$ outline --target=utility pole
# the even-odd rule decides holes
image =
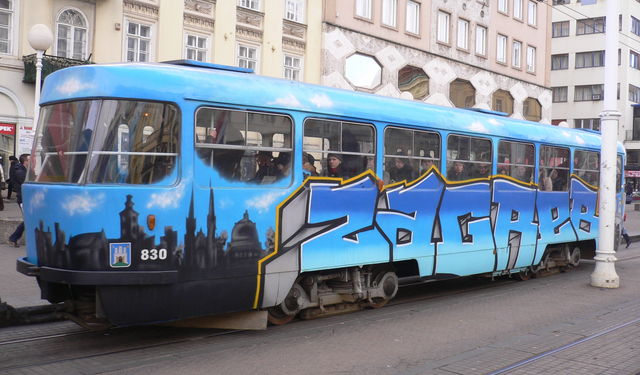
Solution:
[[[617,239],[615,230],[616,200],[616,162],[619,119],[621,115],[618,111],[616,98],[618,74],[617,56],[618,42],[618,0],[606,0],[606,30],[604,101],[603,110],[600,114],[601,120],[601,150],[599,196],[599,241],[595,259],[595,269],[591,276],[591,285],[595,287],[612,288],[619,288],[619,277],[615,270],[615,258],[614,243]]]

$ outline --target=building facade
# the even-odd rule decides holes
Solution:
[[[326,0],[324,10],[322,64],[322,83],[330,86],[416,100],[451,107],[471,107],[502,112],[512,117],[547,123],[551,122],[551,96],[548,58],[551,8],[536,0],[358,0],[350,1]]]
[[[63,66],[86,62],[105,63],[128,61],[155,62],[182,59],[189,59],[250,68],[259,74],[316,83],[320,83],[321,2],[304,0],[5,0],[0,2],[0,156],[30,152],[33,135],[34,84],[22,82],[25,75],[23,56],[35,53],[28,42],[27,35],[34,24],[46,24],[53,33],[53,44],[46,52],[45,63],[55,63]]]
[[[603,109],[604,85],[605,24],[606,2],[601,0],[592,5],[583,5],[577,0],[553,0],[552,31],[551,82],[553,97],[553,123],[558,124],[564,122],[570,127],[600,130],[600,113]],[[617,109],[620,113],[618,136],[627,149],[627,176],[637,183],[636,175],[640,177],[640,109],[638,105],[640,101],[640,0],[619,1],[618,87]]]

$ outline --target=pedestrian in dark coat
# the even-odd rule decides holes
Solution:
[[[11,199],[11,195],[13,190],[13,182],[15,172],[14,171],[15,166],[18,162],[18,159],[14,156],[10,156],[9,158],[10,164],[8,169],[9,173],[9,177],[7,181],[7,199]]]
[[[22,211],[22,192],[21,187],[24,182],[26,177],[27,169],[29,166],[29,154],[21,154],[19,160],[19,161],[14,167],[14,178],[15,178],[13,182],[14,190],[16,193],[17,202]],[[9,238],[9,242],[18,248],[18,242],[22,236],[24,229],[24,222],[23,220]]]

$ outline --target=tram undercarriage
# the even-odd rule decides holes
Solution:
[[[279,325],[288,323],[297,315],[302,319],[310,319],[359,310],[366,307],[377,308],[384,306],[395,296],[401,284],[409,283],[434,281],[434,278],[425,278],[407,277],[399,279],[393,267],[369,266],[355,267],[329,273],[322,272],[303,274],[299,276],[284,300],[278,305],[268,309],[268,319],[271,324]],[[564,272],[579,265],[581,258],[581,248],[588,252],[593,245],[591,241],[564,244],[549,245],[543,255],[540,263],[536,265],[517,269],[506,270],[485,274],[490,277],[503,276],[512,276],[521,280],[527,280],[532,277],[541,276],[558,272]]]
[[[392,264],[374,265],[305,273],[300,274],[284,299],[280,304],[267,309],[268,322],[275,325],[287,324],[297,316],[302,319],[311,319],[350,312],[368,308],[378,308],[387,304],[397,294],[399,286],[432,281],[456,276],[420,278],[410,273],[417,271],[409,262],[397,262]],[[96,287],[88,286],[73,286],[41,281],[41,287],[57,302],[64,302],[65,317],[83,326],[94,329],[104,328],[111,325],[107,317]],[[588,256],[595,245],[592,240],[572,243],[549,245],[543,255],[539,264],[522,268],[485,273],[488,278],[508,276],[523,280],[538,276],[565,271],[578,266],[583,257]]]

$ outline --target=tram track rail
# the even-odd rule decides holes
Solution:
[[[638,323],[640,323],[640,317],[600,331],[575,341],[530,357],[486,374],[484,375],[497,375],[506,374],[512,371],[554,355],[565,350],[581,345],[605,335],[612,333]]]
[[[104,344],[102,348],[95,351],[68,355],[62,357],[52,358],[44,357],[29,363],[18,363],[4,367],[0,366],[0,372],[14,373],[31,368],[39,368],[64,363],[102,358],[123,354],[134,355],[139,352],[141,357],[149,357],[160,356],[155,349],[216,338],[241,332],[241,330],[219,330],[215,332],[199,330],[173,330],[164,332],[177,337],[167,339],[165,335],[154,335],[149,327],[141,328],[114,328],[102,331],[84,329],[80,331],[55,333],[39,336],[26,337],[10,340],[0,341],[0,348],[11,349],[13,345],[19,346],[31,343],[41,343],[37,346],[47,347],[47,342],[55,342],[54,346],[59,344],[66,338],[75,337],[90,337],[79,341],[92,340],[90,336],[114,336],[114,342]],[[388,309],[375,309],[374,320],[384,320],[414,308],[415,304],[425,301],[457,296],[500,287],[514,286],[520,282],[515,279],[505,277],[492,281],[488,279],[480,280],[476,277],[468,277],[449,280],[436,283],[425,283],[408,285],[401,289],[409,293],[403,293],[386,305]],[[275,336],[288,335],[298,335],[302,332],[312,330],[320,330],[358,320],[369,319],[372,315],[359,313],[334,316],[340,321],[332,320],[327,320],[325,324],[308,325],[300,324],[303,320],[296,320],[284,326],[270,327]],[[126,337],[134,337],[138,342],[123,345],[132,345],[127,347],[122,347],[123,343],[127,341]],[[121,341],[117,336],[124,336]],[[146,343],[142,341],[151,341]]]

